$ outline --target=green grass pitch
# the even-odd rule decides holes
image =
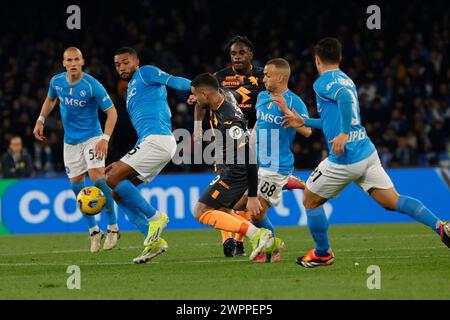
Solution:
[[[69,234],[25,236],[0,236],[0,299],[246,299],[450,299],[450,253],[437,236],[420,224],[398,224],[330,226],[330,239],[337,259],[332,267],[305,269],[295,264],[295,258],[311,249],[313,244],[306,227],[289,227],[277,228],[278,234],[287,243],[282,262],[251,264],[245,257],[227,258],[223,256],[219,232],[215,230],[164,231],[163,236],[169,243],[169,251],[147,264],[135,265],[130,261],[141,252],[142,236],[136,232],[124,233],[117,249],[96,254],[88,253],[89,242],[86,234]],[[78,265],[81,270],[81,290],[67,290],[66,282],[70,274],[66,273],[68,265]],[[368,290],[367,279],[372,275],[367,273],[369,265],[378,265],[381,271],[381,289]]]

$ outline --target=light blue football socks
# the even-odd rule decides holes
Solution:
[[[107,217],[108,225],[111,226],[117,225],[117,216],[114,209],[114,201],[111,193],[111,189],[106,183],[105,179],[99,179],[94,182],[95,186],[101,190],[104,194],[106,199],[105,210]]]
[[[310,210],[306,210],[307,218],[307,224],[310,232],[314,240],[315,244],[315,254],[319,257],[324,257],[329,255],[328,251],[330,247],[328,236],[328,222],[323,206]]]
[[[397,205],[397,211],[401,213],[405,214],[409,216],[418,222],[428,226],[433,230],[439,234],[439,225],[440,219],[433,214],[427,207],[425,207],[423,203],[417,199],[408,196],[400,195]]]

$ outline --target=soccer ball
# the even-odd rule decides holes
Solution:
[[[101,212],[105,205],[106,199],[104,193],[98,188],[94,186],[89,186],[82,189],[77,196],[77,203],[80,210],[83,214],[88,215],[95,215]]]

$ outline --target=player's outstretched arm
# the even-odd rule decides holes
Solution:
[[[196,102],[194,109],[194,135],[193,133],[194,142],[201,141],[202,139],[203,133],[202,122],[203,124],[203,119],[205,115],[206,111],[197,103]]]
[[[138,71],[146,85],[156,84],[160,85],[164,85],[172,88],[177,90],[186,91],[191,91],[191,81],[188,79],[183,77],[175,76],[163,71],[155,66],[144,66],[140,68],[139,67]]]
[[[183,77],[175,76],[170,75],[166,83],[166,85],[174,89],[182,91],[190,91],[191,89],[191,81],[188,79]]]
[[[47,96],[43,104],[39,117],[36,122],[33,132],[34,135],[37,140],[42,141],[46,141],[47,139],[44,135],[44,126],[45,120],[54,108],[56,104],[57,98],[52,98],[54,97]]]
[[[301,135],[307,138],[309,138],[312,134],[312,129],[310,127],[306,126],[306,122],[307,118],[304,118],[305,122],[305,125],[301,126],[297,128],[296,127],[296,132]],[[293,113],[297,114],[300,118],[301,116],[302,115],[298,115],[294,108],[293,110]]]
[[[305,126],[305,118],[297,113],[295,108],[290,109],[287,105],[286,101],[283,96],[279,95],[275,95],[277,96],[272,97],[272,101],[276,103],[279,107],[280,111],[285,115],[283,119],[292,119],[292,126],[288,125],[286,126],[295,128],[298,133],[306,137],[311,136],[312,132],[310,128]],[[307,114],[306,106],[303,105],[304,111]],[[295,124],[296,121],[299,124]]]

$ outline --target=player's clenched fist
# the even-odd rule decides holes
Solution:
[[[191,94],[188,99],[187,102],[189,105],[192,105],[196,104],[197,100],[195,96]]]

